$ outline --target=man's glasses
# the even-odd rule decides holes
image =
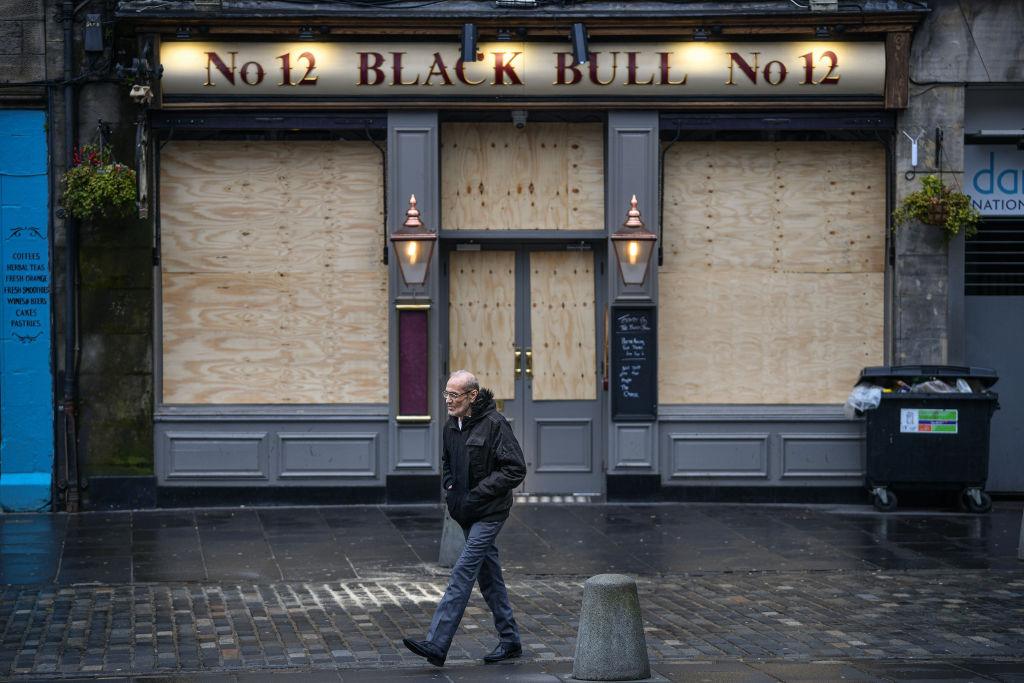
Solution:
[[[472,390],[467,391],[460,393],[451,392],[444,390],[440,393],[445,400],[451,400],[453,401],[472,392]]]

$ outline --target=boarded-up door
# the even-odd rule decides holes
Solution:
[[[493,250],[453,251],[448,255],[449,293],[449,369],[467,369],[477,375],[482,385],[493,390],[501,410],[509,419],[526,455],[528,470],[524,491],[531,493],[601,493],[603,449],[600,440],[600,382],[597,351],[602,331],[597,322],[597,278],[600,256],[589,250],[569,250],[563,247],[497,247]]]

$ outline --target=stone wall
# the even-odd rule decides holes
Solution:
[[[151,221],[131,220],[111,223],[79,224],[78,326],[79,330],[79,459],[83,481],[96,474],[151,474],[153,465],[152,420],[152,324],[153,314]],[[0,0],[0,106],[49,108],[50,162],[53,204],[53,295],[55,375],[60,376],[65,370],[66,298],[66,225],[59,211],[59,179],[65,169],[64,39],[59,0]],[[81,31],[86,13],[108,10],[104,20],[110,20],[108,4],[95,0],[75,14],[75,76],[89,72],[77,82],[77,131],[79,145],[97,142],[97,120],[108,122],[116,158],[134,167],[135,105],[126,97],[127,86],[110,82],[115,61],[130,60],[132,43],[106,30],[107,53],[89,58],[82,51]],[[63,412],[57,411],[57,450],[63,450]],[[116,53],[127,46],[128,57]]]
[[[44,57],[46,46],[46,24],[44,12],[44,0],[0,0],[0,83],[24,83],[44,80],[46,76]]]
[[[916,136],[922,132],[917,175],[909,180],[904,173],[910,169],[910,142],[898,131],[895,160],[897,201],[919,187],[921,177],[936,169],[936,127],[942,130],[941,168],[945,182],[962,187],[965,88],[972,84],[1024,82],[1024,4],[1016,0],[988,0],[966,3],[955,0],[933,0],[927,4],[934,10],[916,31],[911,50],[909,107],[898,117],[898,130]],[[963,237],[947,245],[939,232],[929,226],[911,225],[897,233],[894,302],[895,358],[896,363],[962,363],[964,349],[962,267]]]
[[[153,474],[153,366],[152,349],[153,309],[152,220],[132,220],[79,224],[80,345],[79,387],[80,403],[80,448],[84,475]],[[109,126],[115,158],[134,167],[135,105],[126,97],[127,85],[108,83],[88,83],[79,90],[79,138],[83,143],[97,141],[97,121],[101,119]]]

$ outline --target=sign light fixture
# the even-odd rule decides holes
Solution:
[[[588,40],[586,28],[583,23],[574,23],[571,28],[571,32],[572,50],[574,63],[578,65],[589,62],[589,55]]]
[[[478,30],[475,24],[471,23],[463,24],[461,40],[461,60],[464,62],[473,62],[477,61],[478,39]]]

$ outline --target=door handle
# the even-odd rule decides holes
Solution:
[[[522,352],[517,348],[514,352],[514,378],[518,379],[520,377],[522,370]]]
[[[533,374],[533,358],[531,349],[527,349],[525,352],[526,365],[525,372],[527,376],[532,378]]]

